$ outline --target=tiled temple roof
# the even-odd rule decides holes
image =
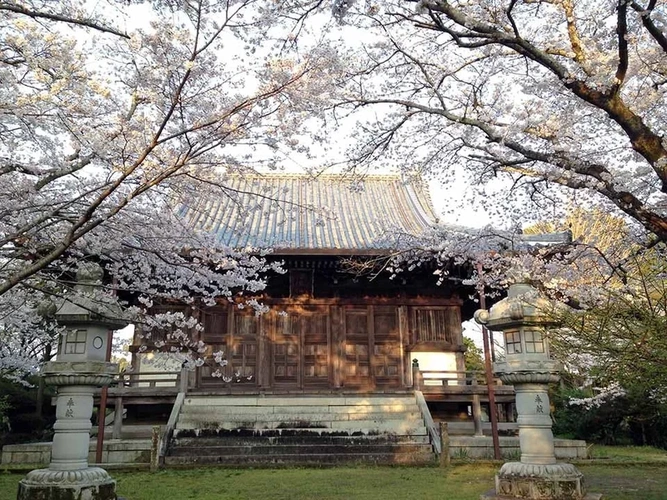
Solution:
[[[342,175],[324,175],[316,178],[300,175],[263,175],[259,176],[234,176],[225,181],[226,190],[212,197],[202,197],[182,206],[179,213],[190,223],[213,234],[220,244],[236,248],[270,248],[279,253],[326,253],[347,254],[383,251],[400,247],[402,240],[421,233],[433,225],[436,220],[428,193],[420,184],[403,182],[399,176],[381,175],[367,176],[361,181]]]

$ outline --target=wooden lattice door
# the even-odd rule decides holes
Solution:
[[[331,378],[330,348],[329,317],[321,312],[315,312],[300,317],[301,328],[301,332],[303,343],[303,384],[304,388],[328,388]]]
[[[273,384],[277,387],[312,388],[326,388],[329,384],[331,371],[330,364],[330,340],[328,315],[324,311],[314,310],[300,310],[276,316],[276,326],[273,341],[273,360],[272,364],[273,378]]]
[[[370,349],[369,326],[367,307],[361,308],[347,307],[344,311],[344,324],[345,334],[344,359],[345,363],[344,370],[344,385],[351,388],[372,389],[374,385],[372,378],[370,364]]]
[[[402,364],[401,338],[399,332],[398,309],[393,306],[350,306],[345,308],[344,318],[345,340],[344,353],[344,386],[352,388],[357,388],[361,390],[372,390],[379,387],[400,387],[403,383],[402,375],[403,371]]]
[[[285,386],[299,387],[301,382],[300,337],[298,320],[298,316],[291,314],[285,314],[276,316],[276,325],[274,337],[272,340],[273,354],[272,370],[273,376],[273,385],[278,386]]]
[[[374,306],[372,310],[373,323],[372,328],[372,354],[371,363],[376,387],[398,387],[402,385],[402,361],[403,357],[402,353],[397,308],[392,306]]]
[[[260,326],[260,319],[253,314],[241,313],[222,307],[214,307],[202,313],[203,330],[201,338],[206,347],[206,362],[199,370],[199,383],[203,386],[234,384],[256,384],[258,335]],[[222,366],[216,362],[216,358],[226,361],[226,365]],[[223,356],[217,356],[221,351]]]

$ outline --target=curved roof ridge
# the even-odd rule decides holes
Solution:
[[[414,182],[423,182],[420,180],[409,180],[405,181],[401,173],[363,174],[335,173],[323,173],[317,174],[289,172],[253,172],[251,173],[234,173],[226,174],[227,178],[264,179],[269,179],[273,178],[280,179],[310,179],[314,180],[323,179],[345,179],[362,181],[367,179],[378,180],[398,180],[409,183]]]

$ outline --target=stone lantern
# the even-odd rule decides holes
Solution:
[[[500,301],[488,310],[478,310],[475,314],[475,320],[490,329],[503,332],[506,358],[494,364],[494,372],[506,384],[515,386],[521,457],[520,462],[504,463],[497,475],[495,492],[487,494],[481,498],[499,500],[519,498],[527,499],[588,500],[601,499],[599,494],[586,494],[582,474],[571,464],[556,462],[548,390],[548,384],[558,381],[562,365],[550,358],[546,328],[552,323],[545,313],[553,308],[553,304],[538,294],[537,290],[528,284],[518,283],[510,286],[508,297]]]
[[[117,365],[106,361],[107,345],[109,341],[109,331],[123,328],[127,323],[120,319],[120,310],[111,301],[107,304],[94,300],[91,292],[93,287],[101,283],[103,272],[97,264],[87,264],[80,267],[77,273],[77,299],[63,301],[56,310],[55,318],[66,330],[60,340],[57,360],[46,363],[41,370],[46,384],[57,386],[56,420],[49,468],[31,471],[19,484],[18,500],[116,500],[115,482],[104,469],[88,466],[88,459],[93,399],[96,388],[110,384],[117,373]]]

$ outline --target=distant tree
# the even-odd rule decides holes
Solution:
[[[552,286],[552,293],[566,297],[566,302],[575,307],[555,309],[561,328],[552,333],[553,352],[573,368],[578,364],[589,379],[599,386],[618,384],[624,387],[646,387],[667,393],[667,341],[662,333],[667,325],[667,264],[665,258],[665,245],[659,244],[648,250],[632,243],[626,221],[599,210],[574,209],[562,221],[539,223],[526,229],[527,233],[568,228],[572,233],[575,245],[586,249],[568,263],[572,271],[567,282],[559,279],[558,286]]]
[[[556,395],[556,431],[604,443],[633,442],[640,445],[667,446],[660,430],[667,426],[664,412],[667,401],[667,341],[663,332],[667,326],[667,263],[664,245],[659,244],[648,250],[628,243],[628,227],[624,220],[598,210],[575,209],[562,222],[540,223],[527,229],[531,232],[568,227],[572,230],[575,244],[590,249],[592,253],[582,255],[576,264],[579,272],[571,274],[569,283],[561,283],[560,289],[591,290],[584,300],[573,301],[574,306],[555,309],[554,319],[559,326],[550,331],[552,353],[563,362],[570,373],[565,377],[567,381]]]
[[[653,0],[394,0],[386,2],[337,2],[344,22],[361,27],[369,42],[357,51],[350,51],[350,68],[341,78],[338,104],[333,110],[346,125],[357,122],[347,160],[355,169],[376,165],[393,165],[411,175],[435,177],[450,186],[463,177],[472,192],[470,198],[505,220],[538,219],[558,209],[567,195],[583,205],[601,204],[634,221],[632,231],[641,230],[644,245],[656,239],[667,243],[667,153],[665,117],[667,48],[664,19],[667,12],[664,3]],[[366,114],[354,114],[361,108]]]
[[[465,366],[467,371],[484,372],[485,367],[482,349],[477,346],[472,339],[464,336],[463,341],[466,348],[464,355]]]

